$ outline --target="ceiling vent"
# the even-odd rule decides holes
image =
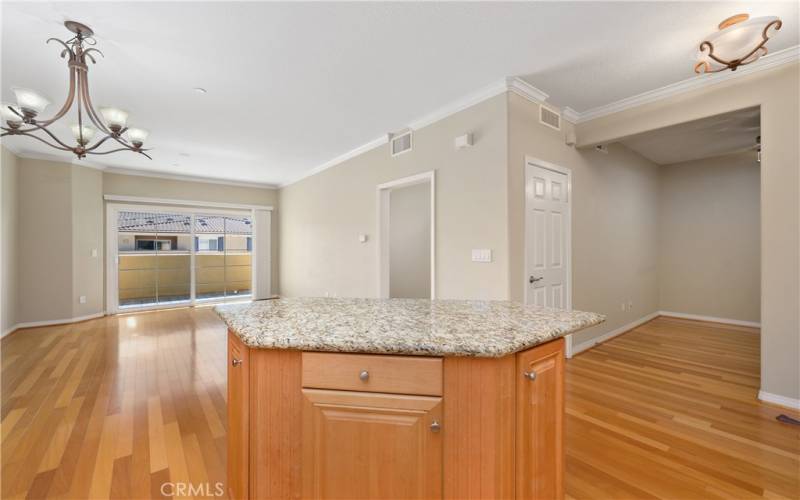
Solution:
[[[561,115],[557,111],[547,108],[540,104],[540,123],[556,130],[561,130],[560,124],[561,120]]]
[[[397,134],[392,134],[390,138],[390,146],[391,156],[394,157],[412,150],[412,131],[408,130]]]

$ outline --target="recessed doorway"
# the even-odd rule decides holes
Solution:
[[[379,239],[379,255],[378,296],[382,298],[435,298],[435,177],[432,171],[378,185]]]

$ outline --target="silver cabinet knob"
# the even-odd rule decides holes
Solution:
[[[241,359],[233,358],[232,361],[232,365],[233,367],[237,367],[241,365],[242,364],[242,360]]]
[[[437,421],[435,420],[431,423],[430,428],[432,432],[439,432],[441,428],[441,424]]]
[[[528,380],[533,381],[536,379],[536,375],[537,375],[535,371],[531,370],[530,372],[523,372],[523,376],[528,379]]]
[[[368,381],[369,377],[369,372],[366,370],[362,370],[359,375],[360,380],[364,382]]]

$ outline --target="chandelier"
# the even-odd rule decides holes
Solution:
[[[696,63],[694,69],[696,73],[715,73],[728,69],[735,71],[738,67],[754,62],[767,53],[766,43],[769,39],[770,29],[780,30],[782,23],[779,18],[771,16],[749,19],[749,14],[739,14],[723,20],[718,26],[720,30],[708,36],[700,45]]]
[[[89,27],[74,21],[65,21],[64,26],[76,35],[65,42],[55,38],[48,39],[47,43],[54,41],[62,45],[61,58],[68,58],[70,80],[67,98],[60,110],[50,119],[42,120],[36,118],[50,104],[48,100],[32,90],[20,88],[13,89],[18,105],[2,104],[0,115],[6,126],[0,127],[4,131],[0,136],[17,135],[31,137],[59,150],[73,152],[79,159],[90,155],[103,155],[123,151],[131,151],[151,158],[142,147],[149,131],[127,126],[128,112],[110,107],[99,107],[100,114],[94,109],[89,93],[87,59],[96,64],[93,53],[104,55],[98,49],[91,47],[96,43],[93,32]],[[48,127],[61,118],[76,104],[78,122],[70,126],[76,144],[70,144],[58,138]],[[117,148],[101,151],[96,150],[108,141]],[[99,136],[95,143],[89,144],[98,132]]]

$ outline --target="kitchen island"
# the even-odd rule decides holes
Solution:
[[[563,335],[603,322],[599,314],[541,308],[500,301],[296,298],[220,306],[215,309],[228,325],[228,494],[233,498],[563,498],[563,406]]]

